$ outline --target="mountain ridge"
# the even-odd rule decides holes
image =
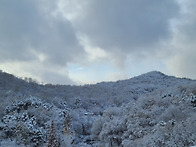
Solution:
[[[12,74],[5,72],[1,70],[0,71],[0,80],[3,81],[7,80],[8,81],[17,80],[19,82],[24,82],[37,84],[41,86],[47,85],[62,86],[80,86],[91,85],[95,85],[103,83],[117,83],[125,81],[134,80],[132,79],[151,78],[161,78],[159,79],[164,78],[174,78],[181,79],[194,80],[194,79],[186,78],[182,77],[184,78],[179,77],[171,76],[165,74],[159,71],[154,70],[154,71],[147,72],[143,74],[136,76],[126,79],[113,81],[103,81],[93,84],[76,85],[59,84],[55,84],[49,83],[43,84],[39,83],[36,79],[32,79],[31,77],[26,78],[28,77],[23,78],[19,77],[18,77]]]

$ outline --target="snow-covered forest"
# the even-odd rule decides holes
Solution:
[[[119,147],[187,147],[196,145],[196,80],[175,77],[165,75],[161,72],[153,71],[131,79],[114,82],[104,82],[92,85],[77,86],[45,84],[47,85],[38,84],[31,79],[27,79],[23,80],[7,73],[0,72],[0,146],[3,147]]]

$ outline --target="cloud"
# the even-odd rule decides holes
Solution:
[[[67,72],[62,73],[64,74],[59,74],[59,70],[66,68],[68,62],[79,62],[81,58],[85,58],[85,53],[84,49],[80,45],[74,30],[70,21],[63,17],[61,13],[58,12],[58,1],[48,0],[38,0],[28,1],[24,0],[14,1],[10,1],[2,0],[0,3],[0,57],[1,67],[4,67],[6,71],[10,71],[10,67],[16,66],[18,73],[13,71],[12,73],[19,75],[23,73],[22,75],[30,75],[33,77],[38,77],[42,81],[46,82],[61,83],[71,83],[71,79],[69,77]],[[9,64],[10,66],[6,68],[4,65],[6,65]],[[28,64],[29,69],[25,68]],[[33,72],[35,69],[37,73]],[[25,61],[25,65],[23,64]]]
[[[146,1],[140,0],[127,0],[121,1],[115,0],[111,1],[99,0],[88,1],[83,10],[78,17],[79,18],[74,20],[75,26],[81,34],[85,34],[94,46],[99,47],[103,49],[113,55],[113,58],[119,57],[119,53],[122,54],[121,60],[126,57],[127,54],[132,54],[136,55],[142,52],[151,52],[156,49],[156,45],[162,41],[167,40],[171,37],[170,20],[179,15],[179,7],[177,2],[172,0],[166,0],[162,1],[158,0],[150,0]]]
[[[196,70],[195,66],[196,60],[196,52],[195,48],[196,44],[195,39],[196,41],[196,25],[195,27],[196,21],[196,12],[195,8],[196,6],[196,2],[193,0],[189,0],[191,1],[185,1],[184,4],[184,10],[181,17],[178,21],[180,22],[177,26],[173,35],[173,39],[171,41],[170,46],[169,46],[172,52],[171,51],[171,55],[166,61],[166,63],[170,70],[174,75],[177,75],[183,77],[188,77],[196,79],[196,74],[195,76]]]
[[[75,53],[79,56],[84,54],[84,50],[79,44],[71,23],[67,19],[63,18],[59,13],[54,14],[57,8],[57,4],[52,0],[46,1],[45,0],[39,1],[38,0],[32,1],[18,0],[20,1],[6,1],[4,0],[0,2],[0,50],[2,58],[1,59],[2,62],[6,60],[28,61],[37,59],[36,55],[31,53],[34,52],[41,53],[45,55],[46,62],[50,62],[51,64],[66,65],[66,63],[71,61],[76,60]]]
[[[74,80],[74,82],[69,76],[69,71],[65,68],[67,67],[55,66],[48,64],[40,64],[40,62],[38,61],[32,61],[28,62],[24,61],[17,61],[15,62],[8,62],[3,64],[1,63],[0,65],[1,69],[6,69],[6,72],[11,73],[21,78],[29,77],[34,79],[35,80],[45,84],[51,83],[52,84],[70,84],[72,85],[77,83],[78,82]]]
[[[134,73],[138,75],[142,72],[159,69],[168,70],[172,73],[183,75],[187,75],[194,76],[195,71],[193,66],[195,62],[195,46],[196,30],[195,25],[196,21],[195,16],[195,4],[194,0],[150,0],[146,1],[140,0],[125,0],[121,1],[117,0],[87,0],[83,1],[79,0],[59,0],[55,1],[51,0],[28,0],[10,1],[2,0],[0,4],[0,67],[12,72],[17,71],[18,75],[20,74],[34,77],[44,82],[61,83],[72,83],[76,80],[85,83],[82,78],[89,82],[108,78],[108,80],[118,77],[128,77]],[[70,65],[76,65],[85,69],[77,72],[71,71]],[[110,76],[113,74],[118,76]]]

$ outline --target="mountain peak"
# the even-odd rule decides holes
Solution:
[[[144,74],[143,75],[156,76],[166,76],[166,75],[159,71],[154,70],[156,71],[151,71]]]
[[[142,78],[146,79],[147,78],[163,78],[168,76],[159,71],[151,71],[140,75],[137,77],[135,78]]]

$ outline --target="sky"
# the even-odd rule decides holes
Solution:
[[[115,81],[130,78],[147,72],[156,70],[171,75],[196,79],[196,70],[195,66],[196,60],[196,0],[190,0],[120,0],[48,0],[19,0],[15,1],[1,0],[0,3],[0,69],[4,71],[15,75],[19,77],[30,77],[42,83],[63,84],[89,84],[104,81]]]

